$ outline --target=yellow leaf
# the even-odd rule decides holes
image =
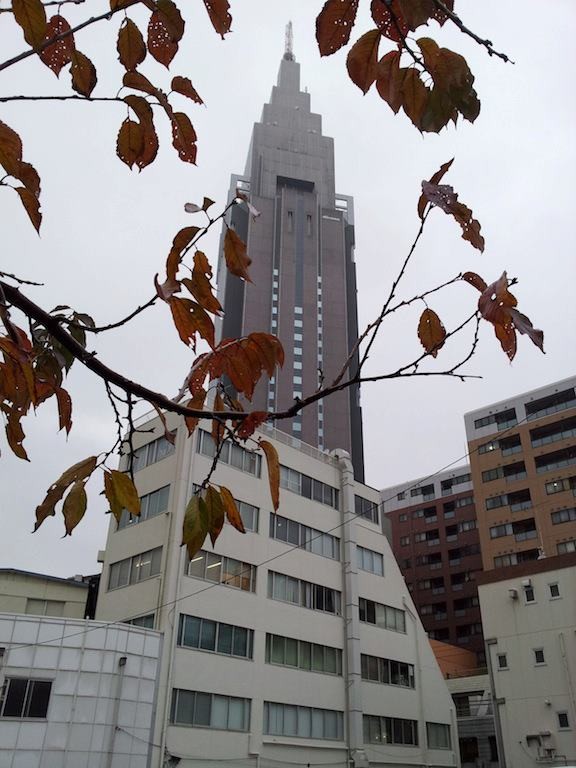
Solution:
[[[84,482],[78,481],[72,487],[64,501],[62,510],[65,523],[65,535],[70,536],[74,528],[79,524],[85,513],[87,505],[87,497],[84,486]]]
[[[279,506],[279,495],[280,469],[278,453],[273,445],[268,441],[260,439],[259,446],[263,451],[267,461],[268,473],[271,496],[274,510],[276,511]]]

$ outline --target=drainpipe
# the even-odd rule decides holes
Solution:
[[[569,663],[566,651],[566,647],[564,633],[560,631],[559,636],[559,640],[563,665],[565,668],[570,700],[572,705],[572,717],[576,716],[576,699],[573,681],[573,677],[572,677]]]
[[[349,760],[352,768],[369,768],[369,762],[364,748],[363,731],[361,686],[360,641],[356,547],[356,518],[354,513],[355,503],[353,466],[349,454],[343,450],[336,450],[331,453],[336,459],[340,474],[340,503],[343,537],[343,547],[341,564],[344,590],[343,595],[344,647],[347,733]]]
[[[404,609],[412,621],[414,634],[415,656],[416,667],[418,674],[416,687],[418,692],[419,713],[418,720],[422,727],[418,729],[424,737],[426,733],[426,722],[424,714],[424,704],[422,678],[422,666],[421,661],[419,635],[420,637],[418,617],[412,610],[404,596],[402,602]],[[423,766],[428,765],[427,760],[427,751],[425,738],[419,739],[420,745],[421,761]]]
[[[118,719],[123,680],[127,658],[126,656],[121,656],[118,660],[118,670],[116,674],[116,683],[113,704],[112,721],[110,727],[110,733],[107,751],[104,764],[106,768],[111,768],[114,755],[114,746],[115,738],[118,727]]]
[[[506,768],[506,761],[502,731],[502,725],[500,715],[500,699],[497,698],[496,693],[494,674],[491,653],[491,646],[496,646],[497,642],[496,638],[485,639],[486,660],[489,677],[492,696],[493,711],[495,726],[495,733],[497,742],[499,762],[500,768]]]

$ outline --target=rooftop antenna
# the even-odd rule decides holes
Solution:
[[[293,46],[293,26],[290,20],[286,26],[285,33],[285,46],[284,59],[287,60],[294,61]]]

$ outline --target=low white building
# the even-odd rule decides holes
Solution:
[[[492,682],[497,732],[503,748],[501,768],[532,768],[536,766],[560,766],[576,764],[576,553],[570,553],[486,572],[478,578],[480,600],[487,653],[487,660]]]
[[[211,467],[214,448],[210,435],[200,427],[192,437],[176,418],[169,423],[177,432],[175,446],[170,445],[157,418],[135,435],[135,479],[143,502],[140,520],[110,521],[96,618],[133,621],[162,630],[166,635],[151,768],[170,763],[185,768],[240,766],[247,768],[279,768],[284,765],[367,766],[434,766],[440,768],[458,765],[454,706],[382,528],[378,491],[355,482],[348,454],[328,455],[272,429],[264,434],[280,452],[281,492],[279,513],[272,512],[266,469],[259,456],[238,446],[226,446],[212,481],[227,486],[238,500],[247,532],[244,536],[226,524],[213,550],[209,542],[190,562],[182,545],[182,523],[186,504]]]
[[[162,639],[160,632],[124,625],[113,625],[84,620],[17,615],[1,613],[0,621],[0,768],[148,768]]]
[[[89,589],[89,584],[81,577],[65,578],[10,568],[0,568],[0,613],[19,613],[32,615],[77,618],[84,619]]]

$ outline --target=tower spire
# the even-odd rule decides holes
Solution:
[[[290,20],[286,26],[285,33],[285,50],[283,58],[287,60],[294,61],[293,46],[293,26]]]

